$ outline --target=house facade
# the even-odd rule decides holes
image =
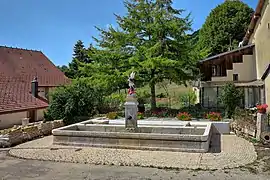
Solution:
[[[200,102],[203,107],[219,107],[223,105],[218,100],[223,87],[227,82],[233,82],[237,87],[242,89],[244,93],[244,97],[241,103],[243,107],[253,107],[258,103],[260,104],[265,103],[270,104],[270,78],[269,74],[270,68],[270,17],[270,0],[259,0],[257,7],[243,41],[239,44],[239,48],[210,57],[199,62],[199,67],[202,74],[202,78],[195,89],[199,92]]]
[[[40,51],[30,50],[15,48],[0,46],[0,129],[8,128],[14,125],[20,125],[23,118],[29,118],[30,122],[43,120],[44,110],[48,107],[49,99],[48,94],[57,86],[69,83],[71,81]]]

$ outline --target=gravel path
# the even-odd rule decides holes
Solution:
[[[99,165],[83,164],[43,161],[19,159],[11,157],[0,151],[0,179],[5,180],[75,180],[218,180],[269,180],[270,175],[259,173],[252,173],[249,171],[244,169],[218,170],[214,171],[190,170],[165,170],[153,168],[129,167],[109,166],[105,165],[103,166]]]
[[[87,147],[81,147],[59,146],[52,145],[52,136],[42,138],[19,145],[11,149],[9,153],[13,156],[28,159],[43,160],[47,160],[61,162],[70,162],[90,164],[135,166],[148,167],[186,169],[197,169],[212,170],[237,167],[246,165],[256,160],[257,156],[253,145],[247,141],[234,135],[222,135],[221,140],[221,153],[197,153],[175,152],[151,151],[130,150],[122,149],[91,148]]]

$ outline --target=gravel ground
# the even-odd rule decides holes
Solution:
[[[147,167],[153,167],[171,169],[213,170],[239,167],[254,162],[257,158],[254,146],[249,142],[234,135],[221,135],[221,153],[197,153],[175,152],[151,151],[130,150],[122,149],[91,148],[87,147],[78,147],[56,146],[52,145],[52,136],[42,138],[19,145],[11,149],[9,153],[13,156],[28,159],[43,160],[47,160],[61,162],[71,162],[87,164],[104,165],[136,166]]]
[[[5,180],[76,180],[218,180],[269,180],[270,175],[265,173],[256,173],[252,172],[248,169],[243,169],[217,170],[213,171],[191,170],[166,170],[153,168],[131,167],[115,166],[69,163],[31,160],[19,159],[8,156],[6,152],[0,150],[0,179]]]

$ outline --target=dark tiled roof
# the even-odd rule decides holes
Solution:
[[[226,56],[236,52],[240,52],[241,51],[249,48],[253,48],[255,45],[256,44],[252,44],[248,45],[241,47],[238,48],[230,51],[218,54],[214,56],[209,57],[203,60],[198,61],[201,62],[201,63],[207,61],[219,58],[223,56]]]
[[[39,86],[58,86],[62,84],[66,84],[70,82],[70,80],[41,52],[39,51],[28,50],[15,48],[11,48],[0,46],[0,113],[4,113],[12,111],[17,111],[29,109],[35,109],[47,107],[48,105],[44,100],[36,98],[31,94],[31,82],[35,76],[38,80]]]

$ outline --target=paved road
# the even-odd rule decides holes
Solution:
[[[51,162],[47,161],[27,160],[19,159],[8,156],[6,152],[0,150],[0,179],[5,180],[76,180],[83,180],[81,179],[90,180],[168,180],[183,180],[187,179],[192,180],[213,180],[217,179],[222,180],[228,179],[233,180],[252,180],[256,179],[261,180],[265,180],[270,179],[270,176],[262,176],[257,174],[253,174],[247,171],[236,170],[224,171],[192,171],[184,170],[178,171],[168,170],[164,170],[152,168],[130,167],[104,166],[89,165],[85,164],[63,163]]]

